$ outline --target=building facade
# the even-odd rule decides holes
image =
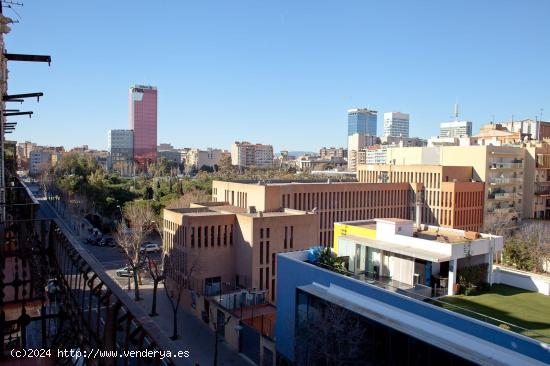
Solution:
[[[529,218],[550,220],[550,144],[546,143],[531,143],[526,144],[525,150],[525,154],[523,194],[523,218]]]
[[[315,211],[317,215],[318,229],[314,242],[331,247],[333,243],[333,223],[339,221],[371,219],[377,217],[387,217],[410,218],[414,217],[415,197],[415,191],[409,183],[400,183],[376,184],[349,182],[312,182],[308,183],[292,182],[268,183],[243,183],[235,182],[213,181],[212,198],[214,202],[224,202],[244,209],[252,205],[257,211],[276,211],[284,208],[305,211]]]
[[[409,137],[409,114],[398,112],[389,112],[384,114],[384,131],[383,136],[385,137],[389,136],[396,137]]]
[[[342,147],[338,148],[332,147],[328,148],[323,146],[320,150],[319,155],[321,159],[330,159],[334,157],[335,158],[347,158],[348,156],[348,150]]]
[[[157,161],[157,88],[152,86],[137,85],[130,87],[129,94],[129,129],[133,131],[133,146],[134,162],[137,168],[146,170],[148,165]]]
[[[378,136],[362,133],[355,133],[348,136],[348,169],[354,172],[359,164],[363,163],[364,155],[361,154],[361,151],[380,142]]]
[[[340,273],[312,264],[309,251],[283,253],[277,256],[277,295],[282,301],[277,301],[276,326],[275,337],[278,360],[301,366],[338,364],[361,365],[487,365],[541,365],[548,362],[549,355],[544,343],[475,319],[408,296],[398,291],[385,289],[366,280]]]
[[[209,148],[204,150],[193,148],[187,152],[185,161],[186,163],[186,170],[191,169],[199,170],[203,167],[214,168],[218,166],[221,158],[225,155],[229,154],[229,152],[225,150]]]
[[[348,136],[355,134],[368,134],[373,136],[377,136],[377,111],[366,109],[368,108],[358,108],[354,109],[347,110],[348,116]]]
[[[133,163],[134,159],[133,146],[134,146],[133,131],[131,130],[114,129],[108,131],[108,150],[110,154],[108,171],[113,171],[118,173],[123,176],[129,176],[133,174]]]
[[[440,164],[444,166],[471,166],[473,170],[472,180],[485,183],[484,206],[485,220],[495,212],[506,212],[518,219],[522,218],[523,204],[523,188],[525,184],[534,184],[530,182],[524,182],[524,171],[525,149],[518,146],[446,146],[440,148]]]
[[[199,203],[188,209],[164,209],[164,251],[172,258],[174,265],[173,280],[185,281],[185,276],[189,276],[190,285],[197,294],[208,297],[235,291],[240,288],[256,290],[264,294],[266,301],[275,302],[275,257],[277,253],[305,249],[311,240],[317,236],[318,223],[316,213],[286,209],[267,212],[244,209],[224,203]],[[207,305],[203,303],[194,306],[198,316]],[[197,270],[189,275],[189,269],[192,265]]]
[[[522,140],[526,137],[530,140],[536,140],[541,141],[545,139],[550,139],[550,122],[539,120],[527,119],[522,120],[505,122],[498,123],[504,128],[511,132],[520,132]]]
[[[32,176],[37,176],[41,174],[45,171],[51,168],[51,156],[52,156],[51,152],[43,149],[36,148],[30,152],[29,161],[29,174]]]
[[[253,144],[245,141],[241,142],[237,141],[231,145],[231,157],[232,165],[243,167],[253,167],[268,168],[273,166],[273,149],[272,145],[260,144]]]
[[[420,214],[421,223],[453,228],[479,231],[484,223],[484,198],[485,186],[483,182],[472,182],[473,168],[468,166],[415,165],[379,165],[363,165],[358,168],[357,178],[360,182],[371,183],[401,183],[405,182],[421,184],[420,190],[423,196]]]
[[[453,121],[451,122],[444,122],[440,124],[440,137],[455,137],[459,138],[472,136],[472,122],[468,121]]]

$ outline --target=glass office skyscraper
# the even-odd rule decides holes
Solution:
[[[359,109],[352,109],[348,110],[348,136],[352,135],[356,133],[363,134],[368,134],[373,136],[377,136],[377,111],[370,110],[365,108],[361,108]]]

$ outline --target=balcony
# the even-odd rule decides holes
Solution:
[[[56,349],[77,350],[88,353],[93,349],[116,352],[133,351],[167,351],[172,343],[150,319],[146,313],[106,274],[102,265],[81,247],[61,220],[41,217],[48,215],[39,211],[40,204],[17,178],[11,178],[8,186],[12,192],[6,198],[6,220],[0,224],[1,241],[2,278],[0,285],[3,300],[0,304],[0,329],[4,338],[0,352],[1,356],[9,357],[11,350],[34,349],[51,349],[57,357]],[[82,358],[72,362],[113,365],[121,362],[116,358],[109,358],[94,362]],[[153,358],[145,359],[155,364],[172,365],[172,358],[160,359],[158,352]],[[71,359],[53,358],[56,363],[68,363]]]
[[[492,185],[499,185],[514,184],[518,184],[522,183],[523,179],[524,178],[514,177],[506,178],[502,178],[498,177],[500,178],[490,178],[488,182]]]
[[[522,169],[523,167],[523,162],[519,162],[515,161],[517,162],[494,162],[490,164],[490,169],[496,170],[497,169]]]

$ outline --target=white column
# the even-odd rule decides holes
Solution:
[[[449,262],[448,284],[448,296],[452,296],[455,295],[454,288],[456,283],[457,277],[457,259],[451,259]]]
[[[494,248],[494,240],[491,235],[490,240],[490,250],[488,254],[487,255],[488,264],[487,271],[487,281],[491,286],[493,283],[493,268]]]

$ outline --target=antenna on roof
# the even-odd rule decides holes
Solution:
[[[9,0],[0,0],[1,4],[0,9],[0,14],[2,14],[2,8],[10,8],[16,15],[20,20],[21,18],[21,17],[14,8],[14,6],[23,6],[23,3],[18,2]],[[18,23],[19,21],[17,20],[15,21],[12,22],[14,23]]]
[[[454,116],[456,121],[458,121],[459,113],[459,106],[458,101],[456,101],[454,107]]]

